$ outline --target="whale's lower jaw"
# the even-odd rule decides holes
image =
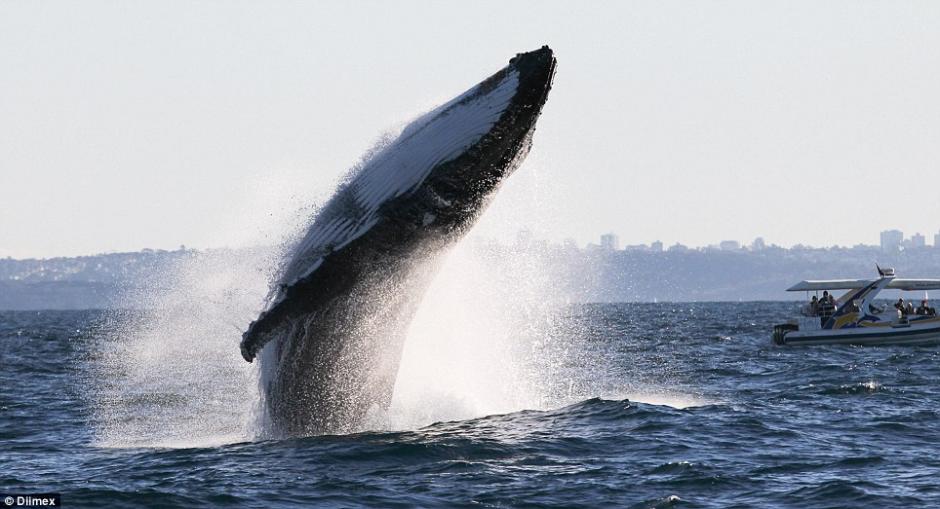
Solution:
[[[535,124],[550,89],[556,62],[548,47],[518,56],[504,69],[456,101],[458,106],[500,86],[489,84],[512,74],[519,84],[484,134],[449,160],[433,165],[415,188],[385,200],[368,222],[369,228],[317,260],[309,272],[283,287],[276,304],[252,324],[242,342],[242,353],[249,361],[260,351],[268,433],[274,436],[299,436],[359,431],[368,412],[386,408],[391,398],[408,326],[447,249],[458,241],[480,215],[505,178],[517,168],[528,152]],[[446,121],[452,110],[444,109],[439,115]],[[454,139],[443,137],[453,146]]]

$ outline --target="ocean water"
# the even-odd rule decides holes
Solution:
[[[702,303],[698,304],[621,304],[568,306],[546,327],[518,333],[527,350],[524,391],[531,396],[497,414],[467,415],[467,407],[455,404],[454,419],[435,420],[448,411],[421,413],[403,404],[411,419],[393,419],[357,434],[272,441],[252,439],[252,392],[229,389],[251,384],[252,370],[233,371],[212,355],[228,355],[215,347],[189,350],[207,368],[195,375],[173,370],[192,361],[176,350],[162,356],[159,343],[147,355],[158,360],[146,368],[114,361],[127,353],[118,324],[127,322],[107,312],[0,312],[0,492],[60,492],[64,507],[356,507],[940,507],[940,347],[775,347],[770,342],[770,327],[792,312],[793,303]],[[481,371],[477,385],[486,388],[489,374]]]

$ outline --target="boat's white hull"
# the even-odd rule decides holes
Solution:
[[[787,332],[779,343],[783,345],[816,345],[839,344],[862,345],[910,345],[932,343],[940,343],[940,324],[935,323],[928,326],[910,327],[859,328],[835,330],[820,330],[803,332],[799,331],[793,331]]]

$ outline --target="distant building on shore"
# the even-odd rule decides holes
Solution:
[[[880,244],[882,251],[886,252],[895,253],[899,251],[902,245],[903,237],[903,232],[899,230],[887,230],[880,233]]]
[[[925,236],[919,233],[915,233],[910,240],[910,248],[923,248],[926,244],[925,240]]]
[[[656,252],[662,252],[663,250],[663,243],[658,240],[651,243],[650,247],[651,251]]]
[[[688,247],[678,242],[668,248],[669,253],[670,252],[683,252],[690,251]]]
[[[720,250],[725,251],[733,251],[740,250],[741,246],[739,241],[734,240],[722,240],[719,245]]]
[[[607,234],[601,235],[600,240],[600,245],[603,250],[610,251],[620,250],[620,244],[619,237],[611,232]]]

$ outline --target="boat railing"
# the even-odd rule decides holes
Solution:
[[[828,309],[828,310],[821,307],[814,309],[811,304],[804,304],[799,307],[799,314],[804,317],[819,318],[824,316],[826,317],[830,317],[836,313],[842,306],[834,306]]]
[[[813,331],[822,329],[822,324],[820,318],[816,316],[804,316],[797,319],[799,330],[804,331]]]

